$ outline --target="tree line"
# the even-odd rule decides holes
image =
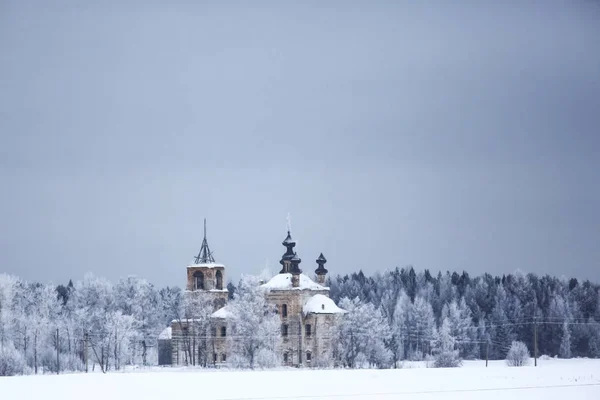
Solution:
[[[600,357],[600,286],[587,280],[568,279],[518,272],[501,276],[483,275],[472,278],[467,272],[439,273],[435,276],[427,270],[418,273],[410,266],[368,276],[362,272],[332,277],[328,281],[332,299],[342,304],[353,298],[351,308],[369,307],[385,324],[381,334],[384,347],[390,352],[392,364],[403,359],[420,360],[433,353],[440,329],[446,322],[456,347],[462,359],[504,359],[513,341],[523,341],[533,354],[535,344],[534,330],[537,329],[537,350],[539,355],[565,357]]]
[[[600,357],[600,286],[591,282],[520,273],[498,276],[488,274],[472,277],[467,273],[439,273],[435,276],[428,271],[417,272],[409,266],[367,276],[362,272],[328,277],[331,298],[347,312],[328,335],[334,345],[330,360],[319,360],[320,366],[371,367],[397,367],[402,360],[424,360],[436,355],[456,352],[459,359],[504,359],[513,341],[522,341],[533,353],[537,331],[537,354],[564,357]],[[210,302],[191,298],[179,287],[158,288],[142,278],[128,276],[115,283],[93,275],[86,275],[80,282],[57,285],[26,282],[14,276],[0,274],[0,374],[53,372],[58,369],[74,371],[98,368],[105,372],[129,365],[153,365],[157,363],[157,337],[171,322],[192,319],[197,326],[197,340],[187,341],[198,348],[190,348],[189,355],[200,356],[204,338],[211,336],[209,318],[212,311]],[[277,318],[268,315],[275,310],[267,304],[258,288],[258,278],[246,277],[236,286],[229,284],[231,321],[229,340],[232,351],[231,365],[244,367],[280,365],[282,360],[275,347],[280,328]],[[210,360],[210,349],[206,348],[202,354],[205,360]]]

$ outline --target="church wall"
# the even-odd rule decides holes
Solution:
[[[228,334],[226,320],[218,319],[211,322],[211,330],[210,334],[193,332],[193,326],[188,326],[188,321],[184,320],[172,323],[171,355],[171,365],[192,365],[194,360],[196,365],[200,365],[204,362],[209,366],[215,365],[217,366],[226,364],[229,355],[228,350],[227,336]],[[192,357],[187,349],[197,348],[203,346],[206,348],[206,360],[200,360],[197,353]],[[222,327],[225,327],[225,337],[223,335]],[[215,361],[213,354],[218,355]],[[222,359],[224,354],[225,360]]]
[[[216,289],[216,271],[220,271],[222,275],[223,279],[223,289],[227,288],[226,287],[226,283],[225,268],[222,266],[206,267],[208,266],[188,266],[187,271],[187,281],[186,290],[192,291],[195,290],[194,279],[194,273],[198,271],[202,272],[204,275],[204,290],[212,290]]]
[[[302,365],[308,367],[321,363],[330,353],[331,343],[330,332],[334,319],[332,315],[322,314],[311,314],[305,317],[303,313],[303,306],[309,298],[316,294],[322,294],[328,296],[328,290],[272,290],[267,296],[268,302],[276,305],[282,322],[282,334],[277,351],[284,361],[284,354],[288,353],[288,361],[283,365],[294,366]],[[311,334],[309,338],[306,334],[306,324],[311,324]],[[283,325],[288,325],[288,333],[287,337],[283,335]],[[287,318],[283,314],[283,304],[287,305]],[[311,361],[307,360],[306,351],[311,352]]]

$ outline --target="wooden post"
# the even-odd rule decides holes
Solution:
[[[486,343],[486,367],[488,367],[489,351],[489,339]]]
[[[537,355],[538,351],[537,336],[537,320],[535,316],[534,319],[534,366],[538,367],[537,366]]]
[[[56,332],[56,348],[57,366],[57,370],[56,372],[58,376],[60,370],[59,351],[59,330],[57,327]]]

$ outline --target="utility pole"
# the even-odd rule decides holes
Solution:
[[[537,321],[536,317],[533,318],[534,324],[534,366],[538,367],[537,366],[537,355],[538,351],[537,336]]]
[[[85,370],[87,374],[88,372],[88,360],[89,356],[88,349],[88,334],[87,331],[84,335],[84,348],[85,366]]]
[[[298,322],[299,333],[298,336],[298,363],[299,363],[298,367],[302,367],[302,322],[300,319]]]
[[[59,330],[57,327],[56,332],[56,348],[57,366],[57,370],[56,372],[58,376],[60,370],[59,351]]]
[[[191,353],[192,361],[192,365],[196,366],[196,341],[194,325],[192,325],[192,355]]]
[[[489,339],[486,343],[486,368],[488,367],[489,351]]]

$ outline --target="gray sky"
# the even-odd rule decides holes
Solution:
[[[410,264],[419,269],[506,273],[518,270],[600,280],[600,4],[595,0],[362,2],[273,2],[269,3],[172,1],[46,1],[2,0],[0,6],[0,270],[31,280],[62,282],[81,278],[88,271],[114,279],[136,273],[159,285],[184,285],[186,266],[200,248],[203,217],[208,218],[209,242],[218,260],[228,265],[228,278],[261,271],[267,260],[277,273],[288,211],[304,271],[312,273],[318,253],[325,253],[332,274],[363,270],[368,273]]]

